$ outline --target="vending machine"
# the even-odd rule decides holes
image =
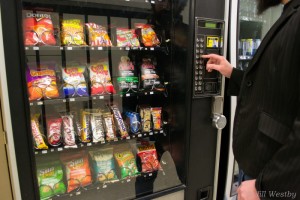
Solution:
[[[205,70],[206,60],[202,59],[201,55],[212,53],[226,56],[229,1],[209,0],[196,1],[192,0],[19,0],[11,1],[1,0],[1,52],[1,86],[4,123],[14,199],[61,199],[101,199],[105,200],[114,199],[216,199],[219,153],[222,128],[226,125],[226,119],[222,114],[223,110],[224,78],[217,72],[210,73]]]
[[[241,70],[246,70],[252,58],[264,37],[273,24],[274,24],[281,14],[283,6],[273,7],[264,12],[262,15],[257,15],[256,5],[256,1],[246,0],[232,0],[230,6],[231,10],[230,17],[230,29],[229,44],[230,54],[228,57],[231,64],[235,67]],[[224,192],[223,191],[219,193],[220,197],[224,194],[224,199],[237,199],[237,196],[239,169],[238,163],[235,161],[232,149],[232,137],[233,123],[236,105],[236,97],[230,97],[226,98],[231,102],[228,105],[227,113],[230,117],[230,123],[228,129],[229,136],[223,143],[229,146],[226,158],[227,169],[226,173],[222,173],[221,177],[225,177],[224,181],[225,187]]]

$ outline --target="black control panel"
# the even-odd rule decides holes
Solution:
[[[211,72],[207,72],[206,67],[207,59],[200,58],[202,55],[209,54],[214,54],[223,55],[223,49],[224,21],[211,19],[195,17],[195,43],[194,52],[193,89],[193,96],[194,98],[220,95],[221,91],[222,83],[222,77],[220,73],[214,70]]]

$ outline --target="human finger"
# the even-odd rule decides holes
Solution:
[[[205,55],[201,55],[202,58],[205,58],[212,59],[210,58],[214,59],[219,60],[223,57],[222,56],[215,54],[207,54]]]
[[[216,64],[207,64],[206,67],[206,69],[215,70],[219,70],[220,66]]]

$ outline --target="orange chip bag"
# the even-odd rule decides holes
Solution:
[[[78,188],[83,187],[84,187],[91,184],[92,182],[92,178],[88,159],[88,155],[83,151],[78,151],[80,152],[69,154],[62,154],[61,156],[61,160],[63,163],[65,167],[65,171],[67,182],[67,192],[70,192]]]
[[[27,72],[26,74],[29,100],[38,100],[43,98],[47,98],[50,99],[59,97],[59,93],[56,82],[55,63],[51,63],[51,62],[48,63],[44,62],[46,63],[42,63],[41,62],[40,67],[33,63],[29,63],[27,68]]]
[[[109,36],[107,32],[104,27],[94,23],[87,23],[85,24],[88,29],[89,37],[89,45],[92,46],[102,46],[106,47],[108,46],[112,46],[112,44]]]
[[[141,29],[141,35],[142,43],[147,47],[151,47],[156,46],[160,44],[160,42],[158,38],[151,25],[149,24],[142,24],[139,23],[135,24],[135,26],[137,29]]]

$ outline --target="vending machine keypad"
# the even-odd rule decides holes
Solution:
[[[221,89],[221,79],[222,77],[220,73],[216,71],[210,72],[206,72],[206,66],[207,60],[201,57],[202,55],[214,53],[214,54],[223,55],[223,43],[224,25],[224,21],[196,17],[195,22],[195,49],[194,53],[193,88],[193,97],[195,98],[220,95]]]

